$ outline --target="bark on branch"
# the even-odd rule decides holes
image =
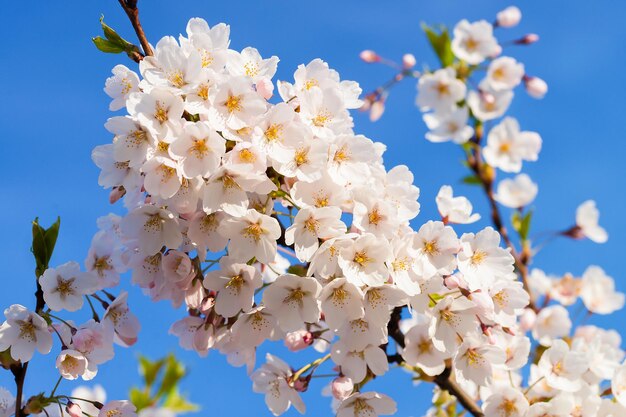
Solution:
[[[145,56],[153,56],[153,51],[150,45],[144,32],[141,24],[139,18],[139,11],[137,7],[137,0],[118,0],[121,6],[124,10],[129,19],[140,42]]]

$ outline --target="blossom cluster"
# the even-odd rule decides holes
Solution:
[[[211,27],[201,18],[190,19],[184,36],[162,38],[139,64],[139,74],[120,64],[105,85],[112,111],[125,111],[105,122],[113,143],[95,147],[92,156],[100,171],[99,184],[110,191],[111,204],[122,200],[127,214],[101,217],[82,272],[75,261],[45,270],[39,280],[47,310],[33,312],[18,304],[7,309],[0,333],[0,350],[9,349],[13,359],[28,363],[35,351],[50,353],[54,333],[61,342],[56,364],[63,379],[94,378],[99,365],[113,358],[113,344],[132,345],[137,339],[140,323],[128,307],[126,293],[110,294],[124,272],[154,301],[169,300],[174,307],[184,306],[188,313],[169,327],[182,347],[204,356],[212,349],[226,355],[230,364],[247,368],[255,392],[263,393],[270,412],[279,416],[292,406],[303,414],[307,408],[299,394],[308,388],[316,371],[327,361],[334,363],[330,392],[337,417],[388,415],[396,413],[396,402],[383,393],[362,390],[371,379],[382,377],[395,361],[417,379],[437,384],[430,416],[440,415],[461,397],[474,401],[487,417],[603,416],[626,414],[626,367],[619,333],[589,325],[574,327],[568,308],[580,301],[589,314],[609,314],[623,307],[624,297],[601,267],[590,266],[579,279],[570,273],[558,278],[528,267],[534,253],[528,234],[530,210],[539,187],[521,170],[524,163],[537,160],[543,139],[535,132],[522,130],[518,121],[505,115],[519,84],[537,98],[546,93],[547,84],[526,74],[523,64],[503,54],[493,29],[514,26],[522,16],[514,6],[499,13],[495,23],[459,21],[448,44],[451,59],[441,59],[443,68],[418,74],[411,56],[404,57],[401,77],[417,76],[417,99],[431,142],[451,141],[462,146],[475,181],[483,185],[493,205],[494,226],[459,235],[452,225],[474,223],[480,219],[467,197],[455,196],[451,186],[442,186],[435,200],[441,218],[417,223],[420,192],[409,169],[403,165],[387,169],[382,161],[386,146],[355,132],[350,110],[366,108],[380,116],[385,90],[364,97],[358,83],[344,80],[320,58],[298,67],[291,81],[274,81],[278,57],[263,58],[257,49],[230,50],[230,28],[223,23]],[[560,235],[603,243],[608,239],[593,200],[579,206],[575,224]],[[292,351],[308,350],[324,356],[296,368],[271,353],[257,366],[256,350],[263,342],[280,340]],[[78,414],[136,416],[131,403],[115,400],[90,411],[78,409]],[[51,313],[80,310],[87,298],[95,318],[79,325]],[[513,226],[520,238],[520,249],[513,244],[499,216],[500,206],[514,209]],[[497,170],[517,175],[494,184]],[[11,395],[0,391],[0,406],[11,403]],[[369,63],[382,61],[371,51],[362,55]],[[100,302],[104,310],[101,320],[90,301]],[[528,45],[538,39],[530,35],[515,43]],[[473,78],[483,71],[485,76],[476,84]]]

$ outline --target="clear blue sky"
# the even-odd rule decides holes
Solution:
[[[4,2],[0,22],[2,45],[0,72],[0,129],[5,158],[0,165],[0,193],[4,200],[0,246],[1,308],[16,303],[34,306],[34,265],[30,252],[30,221],[38,215],[46,225],[60,214],[63,224],[52,264],[85,258],[97,217],[121,208],[108,206],[108,193],[97,186],[98,171],[89,158],[92,147],[112,140],[102,125],[110,115],[102,88],[111,68],[120,62],[135,67],[125,56],[100,54],[91,43],[91,37],[99,34],[99,15],[128,39],[134,41],[132,30],[116,0],[72,2]],[[539,131],[545,141],[539,162],[526,164],[526,170],[540,185],[533,231],[562,229],[572,224],[576,206],[587,198],[595,198],[601,211],[601,222],[611,234],[607,245],[558,240],[538,255],[534,265],[550,272],[580,274],[588,264],[599,264],[616,279],[618,288],[626,292],[622,263],[624,246],[619,237],[626,235],[626,186],[624,182],[626,147],[626,77],[622,76],[626,63],[626,2],[596,1],[518,1],[524,15],[522,26],[502,33],[501,39],[513,39],[529,31],[541,34],[541,41],[532,47],[518,48],[510,52],[526,64],[527,71],[548,81],[551,90],[543,101],[534,101],[520,89],[511,110],[524,129]],[[436,63],[420,30],[420,22],[453,24],[461,19],[492,19],[497,11],[511,3],[496,1],[437,1],[323,0],[300,2],[284,0],[211,2],[140,0],[143,25],[153,45],[163,36],[184,32],[187,19],[200,15],[212,25],[222,21],[231,25],[232,48],[257,47],[264,56],[279,55],[278,79],[291,79],[296,66],[319,56],[339,71],[344,79],[358,80],[366,91],[391,76],[390,70],[364,64],[357,57],[362,49],[373,49],[393,59],[412,51],[420,62]],[[155,358],[174,350],[193,370],[182,386],[203,408],[202,416],[270,415],[242,369],[230,368],[219,354],[213,351],[206,360],[178,349],[176,338],[166,335],[170,323],[183,315],[164,303],[150,304],[135,287],[130,290],[130,303],[143,319],[144,328],[138,344],[130,350],[116,349],[117,360],[102,367],[97,379],[113,398],[124,398],[130,385],[138,381],[135,358],[139,352]],[[437,216],[433,198],[442,184],[458,185],[455,190],[470,197],[478,209],[485,210],[485,201],[478,189],[457,183],[465,173],[459,162],[460,152],[450,144],[434,145],[423,139],[425,128],[414,105],[415,85],[411,82],[398,87],[390,98],[385,116],[375,125],[362,115],[355,115],[356,130],[389,146],[384,158],[388,167],[403,163],[410,167],[421,190],[422,211],[417,223]],[[430,403],[429,389],[413,388],[404,372],[396,370],[370,385],[394,397],[399,403],[399,416],[420,416]],[[50,389],[57,377],[50,358],[36,356],[27,380],[27,394]],[[329,415],[328,400],[319,398],[320,383],[303,395],[312,416]],[[618,315],[607,318],[593,318],[591,322],[626,330]],[[13,388],[8,372],[0,375],[0,384]],[[291,355],[294,364],[304,364],[307,358]],[[74,385],[64,381],[60,390],[69,392]]]

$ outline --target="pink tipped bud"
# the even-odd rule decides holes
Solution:
[[[527,45],[535,43],[539,41],[539,35],[533,33],[529,34],[528,34],[523,37],[519,39],[514,41],[514,44],[521,45]]]
[[[285,337],[284,344],[290,351],[295,352],[303,349],[311,345],[314,339],[311,333],[306,330],[299,330],[292,332],[288,333]]]
[[[110,204],[114,204],[122,198],[126,193],[126,191],[123,186],[119,186],[117,187],[113,187],[111,191],[109,196],[109,200]]]
[[[69,401],[66,407],[66,410],[70,417],[83,417],[82,411],[79,405],[75,403]]]
[[[413,68],[416,64],[416,59],[414,55],[412,54],[404,54],[402,58],[402,64],[404,69],[408,69]]]
[[[362,60],[367,63],[375,63],[380,61],[381,57],[373,51],[371,50],[364,50],[359,55]]]
[[[300,377],[299,379],[294,382],[293,387],[297,392],[304,392],[308,389],[308,385],[310,380],[310,378],[304,377]]]
[[[256,89],[259,94],[266,100],[270,99],[273,95],[274,88],[274,84],[272,83],[271,79],[267,78],[263,78],[256,83]]]
[[[519,8],[515,6],[510,6],[499,12],[496,16],[496,26],[507,28],[516,26],[520,21],[522,17],[522,14]]]
[[[476,291],[471,293],[471,299],[476,305],[479,313],[484,316],[488,317],[492,315],[494,311],[494,307],[493,300],[487,293],[480,291]]]
[[[333,397],[340,401],[342,401],[346,398],[353,392],[354,386],[353,382],[350,377],[342,376],[337,378],[332,381],[331,386]]]
[[[520,317],[520,327],[523,332],[527,332],[531,330],[534,326],[536,321],[537,314],[530,308],[526,308]]]
[[[548,90],[548,86],[546,82],[542,79],[538,77],[534,77],[524,76],[525,87],[527,92],[532,98],[540,99],[544,97]]]
[[[374,122],[380,119],[380,118],[383,114],[385,110],[385,105],[384,100],[380,100],[373,103],[370,108],[370,121]]]
[[[490,56],[490,58],[496,58],[501,55],[502,51],[502,47],[500,45],[496,45],[493,49],[493,51]]]

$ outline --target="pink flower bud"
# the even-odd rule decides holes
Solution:
[[[82,411],[79,405],[75,403],[69,401],[66,407],[66,410],[70,417],[83,417]]]
[[[444,283],[447,288],[452,289],[458,289],[458,288],[467,290],[467,283],[464,279],[463,275],[459,272],[455,273],[455,274],[448,276],[444,278]]]
[[[375,63],[380,61],[381,59],[374,51],[370,50],[365,50],[360,53],[360,57],[364,62],[369,63]]]
[[[304,330],[300,330],[288,333],[285,337],[284,344],[290,351],[295,352],[303,349],[309,346],[314,340],[312,335],[309,331],[302,329]]]
[[[403,68],[408,69],[413,68],[416,64],[416,59],[414,55],[412,54],[404,54],[402,58],[402,62]]]
[[[331,384],[331,388],[333,397],[340,401],[342,401],[350,395],[354,389],[354,385],[352,380],[348,377],[344,376],[339,377],[334,379]]]
[[[537,315],[532,309],[528,308],[524,310],[524,311],[520,317],[519,321],[521,330],[524,332],[530,331],[535,325]]]
[[[299,379],[294,382],[293,387],[297,392],[304,392],[308,389],[309,379],[310,378],[300,377]]]
[[[539,35],[533,33],[529,34],[528,34],[521,38],[513,42],[516,44],[519,45],[527,45],[535,43],[539,41]]]
[[[527,92],[532,98],[540,99],[544,97],[548,90],[548,86],[545,81],[538,77],[532,77],[524,76],[525,87]]]
[[[488,317],[494,314],[494,306],[492,298],[485,292],[480,291],[476,291],[471,294],[471,300],[477,305],[478,311],[481,315]]]
[[[370,112],[370,121],[374,122],[380,119],[380,118],[383,114],[385,110],[385,104],[383,100],[380,100],[375,102],[371,105]]]
[[[110,204],[114,204],[122,198],[126,193],[126,191],[123,186],[118,186],[120,187],[113,187],[109,195],[109,200]]]
[[[519,23],[522,17],[522,14],[519,8],[515,6],[510,6],[501,11],[497,13],[496,18],[496,25],[498,26],[507,28],[515,26]]]
[[[263,78],[256,83],[256,89],[259,94],[265,99],[267,100],[271,98],[273,96],[274,86],[270,78]]]

